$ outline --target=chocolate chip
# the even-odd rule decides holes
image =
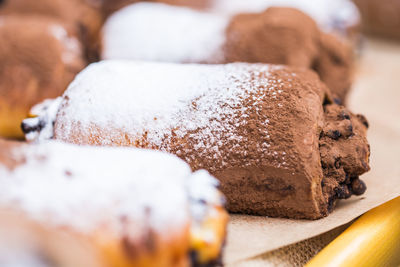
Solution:
[[[347,131],[351,133],[353,133],[353,127],[351,123],[348,127]]]
[[[346,199],[350,198],[352,194],[348,187],[349,186],[344,185],[340,185],[334,189],[338,199]]]
[[[357,178],[358,179],[353,180],[351,186],[353,193],[358,196],[364,194],[367,188],[365,183],[361,180]]]
[[[369,126],[369,123],[367,119],[365,118],[366,117],[360,114],[357,114],[357,117],[361,122],[368,130]]]
[[[337,140],[341,137],[341,133],[337,130],[329,130],[327,136],[335,140]]]
[[[344,183],[348,185],[351,184],[352,179],[351,179],[350,175],[346,173],[345,178],[345,179]]]
[[[347,138],[353,136],[354,134],[353,129],[354,131],[353,126],[352,124],[349,124],[346,128],[343,134],[343,136],[345,136]]]
[[[342,111],[339,115],[338,117],[343,120],[345,119],[346,120],[350,120],[350,116],[346,111]]]
[[[38,132],[42,130],[45,126],[45,122],[44,121],[39,119],[40,118],[33,118],[36,119],[37,119],[38,123],[33,124],[28,122],[24,122],[24,120],[21,124],[21,127],[22,131],[26,134],[37,131]],[[28,119],[28,120],[32,120],[33,119]]]
[[[336,200],[337,199],[333,196],[329,198],[328,201],[328,211],[331,212],[332,212],[334,207],[335,207]]]

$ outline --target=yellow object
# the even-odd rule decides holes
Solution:
[[[228,222],[229,218],[228,213],[221,207],[216,208],[214,216],[209,216],[199,225],[192,225],[190,242],[191,244],[191,249],[197,253],[198,260],[200,264],[206,264],[214,260],[218,259],[219,255],[220,255],[224,245],[226,233],[226,226]]]
[[[378,207],[368,212],[362,216],[354,223],[342,234],[324,249],[305,266],[307,267],[322,266],[349,267],[360,266],[364,267],[375,266],[400,266],[400,197]]]
[[[22,111],[5,104],[4,105],[2,101],[0,101],[0,137],[12,139],[17,139],[22,140],[24,137],[20,124],[21,124],[22,120],[26,118],[26,112]]]

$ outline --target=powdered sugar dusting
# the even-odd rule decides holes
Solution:
[[[112,145],[118,134],[122,131],[130,134],[129,138],[133,140],[146,136],[146,141],[162,149],[164,137],[173,135],[182,138],[191,131],[196,131],[198,147],[210,145],[218,157],[218,142],[222,135],[233,140],[238,140],[242,137],[235,135],[235,129],[245,122],[246,112],[242,102],[247,96],[250,91],[254,91],[268,83],[267,75],[270,66],[239,63],[223,65],[189,65],[119,61],[105,61],[91,65],[82,72],[69,87],[65,93],[55,127],[55,134],[57,139],[68,141],[75,129],[79,128],[82,132],[90,133],[99,129],[111,129],[107,135],[102,131],[100,145]],[[75,142],[85,144],[86,140],[75,140]],[[261,72],[264,78],[255,79]],[[236,118],[239,113],[242,117]]]
[[[165,232],[179,231],[183,226],[190,222],[190,208],[189,199],[199,199],[199,196],[206,197],[206,203],[215,203],[215,195],[219,194],[215,187],[215,180],[205,172],[193,176],[193,182],[190,168],[182,161],[175,157],[159,152],[135,149],[81,147],[52,142],[40,145],[24,146],[15,150],[13,156],[17,158],[26,158],[26,162],[11,171],[0,165],[0,204],[22,209],[34,219],[59,226],[71,227],[82,232],[97,230],[102,227],[106,226],[117,234],[126,234],[126,222],[132,222],[135,229],[129,229],[129,234],[133,235],[143,227],[152,227],[154,231]],[[189,189],[200,184],[202,186],[196,189]]]
[[[113,14],[106,22],[103,29],[103,44],[102,59],[128,59],[173,62],[209,62],[212,58],[216,61],[221,61],[222,53],[222,47],[225,41],[225,31],[230,19],[225,16],[204,13],[185,8],[169,6],[164,4],[148,3],[138,3],[129,6]]]
[[[64,48],[64,50],[62,54],[62,59],[65,64],[74,64],[74,62],[78,59],[79,61],[82,56],[81,51],[81,46],[78,40],[74,37],[68,35],[68,33],[65,28],[60,25],[56,24],[54,24],[49,27],[49,31],[56,39],[60,41]]]

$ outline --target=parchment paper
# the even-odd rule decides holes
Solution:
[[[371,171],[361,178],[367,183],[368,189],[362,197],[354,197],[345,201],[341,201],[334,212],[326,218],[316,221],[278,219],[263,217],[232,215],[228,231],[228,237],[224,260],[227,265],[291,244],[313,237],[347,223],[369,210],[386,202],[400,195],[400,44],[390,43],[374,40],[368,40],[361,56],[353,90],[348,101],[348,105],[353,112],[365,114],[371,124],[368,135],[371,146]]]

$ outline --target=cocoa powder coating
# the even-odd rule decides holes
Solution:
[[[366,33],[378,36],[395,39],[400,39],[400,1],[396,0],[354,0],[360,11],[362,16],[362,28]]]
[[[136,3],[139,2],[153,2],[164,3],[164,4],[180,6],[193,8],[203,10],[205,10],[212,6],[213,0],[103,0],[102,2],[102,6],[104,14],[107,16],[120,9],[130,4]]]
[[[261,13],[240,14],[232,18],[226,32],[227,40],[224,48],[225,62],[240,62],[283,64],[298,67],[303,67],[315,70],[326,84],[339,99],[344,100],[345,96],[350,88],[352,80],[353,58],[353,54],[351,46],[343,41],[332,35],[321,32],[316,23],[308,16],[299,10],[292,8],[284,8],[272,7]]]
[[[0,15],[30,15],[42,16],[61,21],[65,24],[74,29],[75,35],[83,43],[86,50],[85,53],[86,58],[91,62],[98,60],[99,39],[99,32],[103,22],[103,16],[100,9],[88,4],[85,0],[37,0],[33,1],[29,0],[5,0],[3,4],[0,4]]]

